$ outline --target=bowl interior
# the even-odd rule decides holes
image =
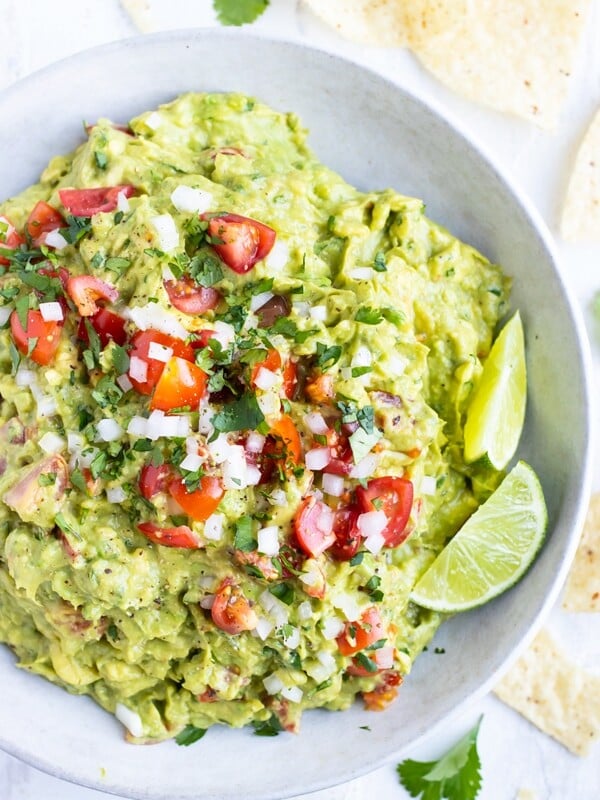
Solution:
[[[0,96],[0,115],[11,122],[0,130],[0,185],[7,196],[34,182],[51,155],[70,150],[80,141],[81,121],[106,116],[119,122],[187,90],[243,91],[279,109],[296,111],[311,131],[310,143],[321,159],[351,182],[365,189],[393,187],[426,200],[429,216],[479,248],[514,278],[513,307],[521,309],[527,336],[530,393],[526,427],[519,454],[538,470],[549,505],[550,529],[546,546],[527,579],[506,595],[482,609],[445,623],[435,642],[445,647],[445,657],[423,654],[396,702],[385,714],[367,714],[358,706],[342,714],[315,712],[305,715],[301,736],[263,739],[244,731],[214,730],[193,748],[178,748],[173,742],[146,748],[124,744],[118,723],[85,698],[72,697],[39,678],[17,671],[7,648],[0,648],[0,746],[43,769],[86,785],[139,798],[279,798],[341,782],[377,766],[430,731],[467,700],[482,692],[554,599],[575,546],[575,534],[588,486],[589,440],[589,406],[581,325],[561,281],[543,226],[477,148],[431,108],[375,74],[330,55],[292,44],[209,30],[138,38],[78,55],[29,78]]]

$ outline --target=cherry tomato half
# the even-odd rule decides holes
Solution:
[[[386,638],[387,634],[380,615],[379,609],[374,605],[365,610],[358,621],[347,622],[343,631],[336,639],[340,653],[345,656],[353,655],[363,650],[378,641]]]
[[[38,201],[30,213],[26,225],[27,232],[31,238],[34,245],[39,246],[45,243],[45,235],[50,232],[66,226],[66,223],[61,213],[44,201]]]
[[[162,465],[156,466],[149,464],[142,468],[139,479],[139,486],[140,492],[144,498],[150,500],[157,494],[166,491],[171,475],[171,468],[167,465]]]
[[[354,557],[360,548],[362,541],[362,537],[357,524],[357,519],[361,512],[360,508],[355,504],[349,506],[340,508],[334,511],[334,519],[333,530],[335,537],[335,541],[329,550],[332,557],[339,561],[348,561]]]
[[[246,273],[259,261],[265,258],[271,250],[275,242],[276,232],[268,226],[256,220],[235,214],[226,213],[213,216],[209,214],[202,215],[202,219],[208,220],[208,232],[212,246],[224,263],[234,271],[240,274]]]
[[[413,500],[413,485],[409,480],[397,477],[383,477],[370,480],[365,488],[359,486],[356,490],[357,500],[363,512],[376,510],[375,501],[377,501],[377,509],[383,510],[389,521],[386,527],[382,532],[387,547],[395,547],[399,545],[405,540],[409,532],[405,529],[411,512]]]
[[[241,590],[230,578],[226,578],[221,583],[215,595],[211,611],[213,621],[217,627],[229,634],[235,635],[245,631],[253,630],[258,625],[258,619],[248,600],[243,594]]]
[[[70,277],[67,282],[67,292],[75,304],[82,317],[90,317],[94,315],[100,310],[97,301],[102,300],[112,302],[117,300],[119,295],[117,289],[111,285],[93,276],[87,275],[81,275]]]
[[[59,345],[63,323],[58,321],[45,321],[39,310],[29,310],[27,316],[27,326],[25,331],[19,319],[17,312],[13,311],[10,318],[11,331],[15,343],[20,352],[27,356],[31,340],[37,340],[29,356],[32,360],[41,365],[46,365],[51,362]]]
[[[82,217],[90,217],[98,213],[107,213],[115,210],[117,206],[119,193],[128,198],[136,194],[136,189],[131,185],[116,185],[118,186],[83,189],[67,189],[59,190],[59,196],[63,205],[73,216]]]
[[[132,385],[141,394],[150,395],[160,378],[166,363],[149,357],[149,347],[152,342],[170,348],[175,356],[191,362],[194,361],[194,350],[182,340],[156,330],[148,329],[149,330],[136,332],[132,339],[132,349],[129,357],[135,357],[147,362],[147,375],[145,381],[138,381],[129,375]]]
[[[208,379],[207,374],[194,363],[183,358],[173,356],[167,362],[157,383],[150,405],[151,409],[166,411],[187,406],[195,409],[205,393]]]
[[[169,482],[168,490],[170,494],[188,515],[197,521],[205,521],[217,508],[224,493],[222,485],[218,478],[211,476],[202,476],[198,489],[189,492],[182,478]]]
[[[164,281],[164,286],[169,298],[170,304],[183,313],[193,315],[197,315],[213,309],[217,306],[221,298],[221,296],[218,291],[211,287],[206,288],[199,285],[189,276],[184,276],[175,281]]]
[[[8,218],[4,216],[0,216],[0,249],[14,250],[26,241],[20,233],[18,233]],[[7,265],[11,262],[6,258],[0,255],[0,265]]]
[[[312,557],[316,557],[333,545],[336,540],[336,536],[333,529],[334,519],[333,511],[322,501],[318,500],[313,494],[303,499],[293,520],[293,526],[296,539],[299,546],[303,552]]]
[[[196,549],[201,548],[202,544],[199,538],[188,526],[184,525],[173,527],[165,528],[151,522],[139,523],[137,527],[150,541],[163,546],[190,549]]]

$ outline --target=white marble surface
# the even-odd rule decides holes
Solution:
[[[557,240],[563,259],[563,270],[584,312],[593,347],[596,384],[600,375],[600,324],[596,327],[590,311],[590,302],[600,286],[600,246],[566,245],[558,235],[558,213],[575,147],[600,102],[600,0],[595,0],[560,128],[553,134],[541,132],[521,121],[488,111],[453,95],[430,78],[406,52],[366,48],[344,41],[320,24],[294,0],[272,0],[269,9],[253,28],[266,34],[307,42],[365,63],[426,98],[434,99],[450,116],[461,120],[481,141],[502,169],[511,175],[532,198]],[[539,800],[596,800],[600,795],[600,752],[598,745],[589,758],[577,759],[552,740],[543,735],[490,695],[478,703],[468,714],[411,754],[414,758],[435,758],[484,713],[480,742],[484,780],[480,800],[513,800],[520,789],[532,789]],[[59,58],[95,45],[136,34],[136,28],[117,0],[0,0],[3,35],[0,51],[0,89]],[[107,795],[61,782],[0,753],[0,800],[99,800]],[[209,0],[129,0],[128,5],[137,9],[137,22],[149,30],[216,25]],[[547,623],[583,665],[597,671],[600,664],[600,617],[591,615],[567,615],[556,606]],[[357,781],[310,796],[317,800],[356,800],[376,797],[380,800],[401,800],[408,797],[397,781],[392,764]],[[600,489],[600,458],[596,458],[595,485]]]

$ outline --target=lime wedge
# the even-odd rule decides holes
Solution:
[[[483,604],[508,589],[520,579],[532,563],[544,539],[547,523],[547,511],[540,482],[532,468],[521,460],[504,479],[498,488],[466,522],[417,583],[411,595],[411,600],[420,606],[445,613],[453,613],[468,610]]]
[[[520,316],[518,311],[504,327],[496,339],[484,364],[482,375],[468,409],[464,431],[464,459],[469,464],[486,455],[493,467],[499,470],[504,469],[515,453],[524,423],[526,400],[526,371],[524,337]]]

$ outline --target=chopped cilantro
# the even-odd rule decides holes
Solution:
[[[41,473],[38,478],[38,484],[43,487],[48,486],[54,485],[57,477],[56,474],[50,473]]]
[[[336,364],[340,357],[342,352],[341,346],[335,345],[329,347],[321,342],[317,342],[316,346],[317,364],[322,370],[327,370]]]
[[[126,349],[123,347],[118,345],[114,345],[111,355],[112,355],[112,363],[118,375],[128,372],[130,360]]]
[[[245,430],[255,430],[264,422],[265,418],[259,406],[255,395],[249,392],[247,392],[239,398],[225,405],[221,411],[215,415],[212,422],[216,431],[223,432],[227,432]]]
[[[25,332],[27,328],[28,318],[28,314],[30,307],[30,299],[31,295],[27,294],[20,297],[15,301],[15,308],[19,322]]]
[[[83,493],[87,493],[87,485],[84,476],[78,468],[71,471],[70,476],[70,481],[73,486]]]
[[[119,275],[120,275],[132,265],[130,259],[122,257],[110,257],[105,260],[104,265],[103,265],[105,269],[112,271]]]
[[[74,244],[76,243],[91,231],[91,218],[87,217],[77,217],[70,215],[66,216],[67,227],[59,229],[61,234],[69,244]]]
[[[294,600],[294,590],[290,583],[283,582],[282,583],[274,584],[269,587],[269,592],[287,605],[291,605]]]
[[[190,724],[189,724],[175,736],[176,743],[181,746],[189,746],[202,738],[206,733],[207,729],[202,729]]]
[[[405,320],[405,316],[403,312],[389,307],[385,307],[381,309],[381,313],[386,320],[391,323],[398,325],[402,324]]]
[[[11,361],[11,375],[15,375],[21,361],[21,355],[17,348],[12,340],[9,343],[9,353]]]
[[[260,736],[265,736],[270,737],[277,736],[283,729],[279,720],[275,715],[272,715],[269,720],[260,722],[252,722],[252,726],[254,730],[255,735]]]
[[[420,797],[424,800],[475,800],[481,787],[481,764],[477,748],[477,739],[481,723],[481,717],[475,727],[470,731],[453,747],[437,761],[421,762],[409,759],[404,761],[396,767],[400,782],[413,798]]]
[[[384,319],[381,310],[372,308],[368,306],[365,306],[358,309],[355,315],[355,321],[372,325],[378,324]]]
[[[356,654],[355,658],[359,665],[364,668],[367,672],[372,673],[378,672],[379,668],[376,662],[367,656],[365,652],[361,651]]]
[[[355,566],[359,565],[363,562],[364,556],[364,552],[358,552],[351,558],[349,562],[351,566]]]
[[[100,151],[94,151],[94,157],[96,165],[99,169],[104,170],[106,169],[108,163],[108,159],[106,154]]]
[[[258,545],[253,533],[253,519],[249,516],[246,515],[239,518],[235,524],[234,547],[244,552],[250,552],[255,550]]]
[[[380,251],[376,255],[373,264],[373,269],[377,272],[383,272],[387,271],[384,253]]]

